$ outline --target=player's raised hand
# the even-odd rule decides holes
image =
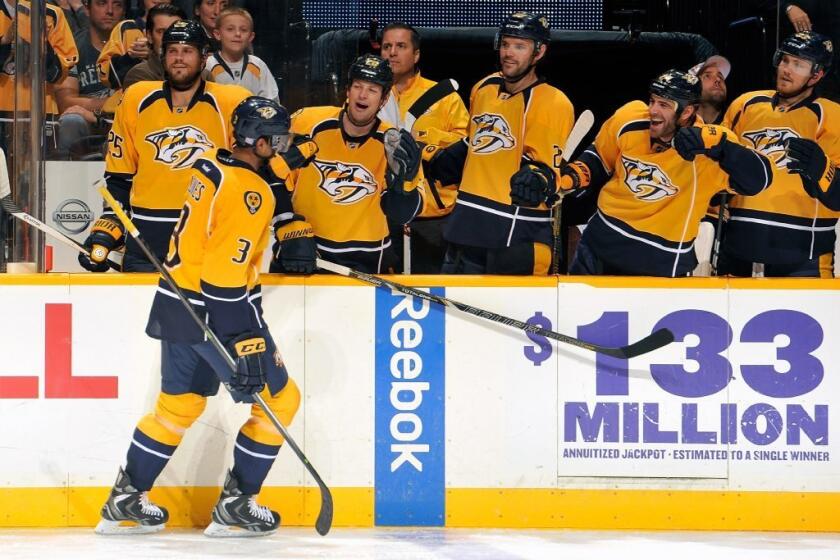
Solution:
[[[813,140],[802,138],[791,138],[786,143],[786,155],[788,159],[787,168],[788,173],[795,173],[800,175],[806,192],[813,197],[817,197],[822,192],[827,190],[833,179],[836,169],[829,161],[821,147]]]
[[[721,131],[716,126],[704,125],[700,126],[683,127],[678,130],[674,137],[673,142],[674,147],[680,156],[687,161],[693,161],[696,155],[705,155],[713,159],[717,159],[720,155],[723,143],[726,139],[726,133]]]

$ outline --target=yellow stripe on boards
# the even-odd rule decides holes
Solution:
[[[668,490],[524,489],[446,489],[446,526],[480,528],[533,528],[631,530],[710,530],[839,532],[840,528],[840,493],[761,492]],[[93,527],[99,519],[99,511],[110,489],[103,487],[80,487],[76,488],[0,488],[0,527]],[[200,527],[206,525],[220,490],[212,487],[157,487],[151,493],[152,500],[170,509],[170,527]],[[286,526],[310,526],[314,524],[320,505],[320,494],[317,488],[266,487],[260,494],[260,502],[278,511]],[[334,525],[341,527],[372,527],[374,523],[374,490],[370,488],[332,487],[335,507]],[[39,507],[18,507],[35,502]]]

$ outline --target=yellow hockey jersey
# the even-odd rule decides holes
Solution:
[[[185,185],[186,200],[171,239],[165,265],[178,287],[187,295],[200,317],[208,319],[210,328],[223,340],[264,327],[260,303],[259,273],[263,254],[269,239],[269,228],[274,212],[275,200],[269,185],[261,175],[247,164],[232,157],[226,149],[210,149],[188,169]],[[150,315],[146,333],[155,338],[183,342],[201,342],[204,333],[194,323],[165,280],[161,277]]]
[[[835,238],[834,228],[840,213],[830,210],[806,193],[799,176],[787,173],[787,161],[784,155],[786,138],[797,137],[812,139],[827,147],[827,156],[834,161],[840,161],[840,144],[837,139],[840,128],[840,105],[828,100],[812,96],[790,107],[778,106],[775,91],[754,91],[738,97],[728,109],[723,122],[739,136],[743,144],[763,153],[773,162],[773,180],[769,189],[756,197],[733,197],[730,206],[730,217],[727,223],[724,245],[727,252],[747,261],[778,264],[803,262],[833,250]]]
[[[126,208],[130,208],[135,222],[154,252],[161,257],[165,254],[169,238],[184,201],[186,180],[193,163],[206,152],[216,147],[230,148],[234,142],[230,123],[233,110],[244,99],[250,95],[248,91],[238,86],[202,82],[189,105],[183,108],[173,108],[168,83],[148,81],[135,84],[126,90],[122,103],[118,107],[112,129],[109,134],[105,173],[109,191]],[[145,259],[130,237],[127,241],[127,252]]]
[[[107,42],[103,47],[97,60],[97,70],[100,81],[112,89],[121,89],[123,80],[129,69],[143,60],[132,58],[128,53],[129,48],[136,40],[146,38],[140,20],[121,20],[113,29]]]
[[[712,196],[723,190],[734,192],[728,175],[717,162],[703,155],[697,156],[693,162],[684,160],[674,149],[652,144],[650,134],[650,116],[647,105],[640,101],[633,101],[623,106],[603,124],[593,144],[581,155],[580,160],[590,167],[593,176],[609,176],[598,197],[597,210],[584,231],[584,240],[602,260],[631,273],[660,276],[683,276],[697,264],[693,246],[700,224]],[[727,133],[727,140],[738,143],[735,134],[721,127],[716,127],[719,134]],[[769,172],[762,171],[765,187],[769,179]]]
[[[342,109],[338,107],[313,107],[300,110],[292,116],[292,133],[309,135],[318,145],[319,150],[315,160],[309,166],[293,171],[291,185],[293,210],[312,224],[319,251],[329,260],[358,267],[368,272],[386,271],[390,263],[383,261],[390,243],[386,214],[396,223],[407,223],[416,216],[422,206],[425,192],[422,168],[407,189],[408,195],[388,192],[385,177],[387,164],[382,135],[392,125],[379,121],[368,136],[357,138],[347,137],[341,126]]]
[[[455,207],[444,231],[445,238],[451,242],[477,247],[498,248],[534,241],[552,245],[551,219],[552,210],[543,204],[536,208],[525,208],[512,205],[510,195],[510,179],[526,160],[542,162],[554,170],[559,189],[561,157],[560,153],[574,122],[574,109],[568,98],[559,90],[541,81],[513,95],[505,92],[503,79],[498,72],[479,81],[472,89],[470,100],[470,120],[467,140],[468,148]]]
[[[433,105],[416,120],[412,128],[412,133],[416,140],[422,144],[445,147],[462,140],[466,137],[469,121],[469,114],[458,92],[453,92]],[[418,72],[404,90],[400,92],[393,85],[389,99],[385,106],[379,113],[381,119],[401,127],[409,108],[427,91],[438,83],[425,78]],[[428,216],[437,217],[451,212],[457,195],[457,185],[452,185],[437,189],[432,183],[427,183],[429,195],[420,217]]]
[[[45,90],[45,111],[49,114],[57,114],[57,106],[53,95],[54,84],[66,78],[70,69],[78,63],[79,55],[71,29],[62,10],[56,6],[49,4],[45,5],[46,37],[48,48],[46,67],[48,81]],[[0,69],[0,111],[10,112],[15,110],[15,72],[16,64],[13,45],[10,54],[3,63]],[[20,39],[28,43],[31,35],[29,13],[31,4],[29,0],[20,0],[17,6],[18,21],[17,30]],[[15,13],[7,11],[7,5],[0,2],[0,36],[14,24]],[[29,111],[30,103],[27,89],[23,98],[18,97],[17,111]]]

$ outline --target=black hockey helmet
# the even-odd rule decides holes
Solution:
[[[164,31],[161,44],[164,51],[169,44],[186,44],[194,46],[204,54],[209,46],[209,39],[205,31],[197,21],[191,20],[180,20],[173,23]]]
[[[701,83],[698,77],[690,73],[674,69],[665,72],[654,79],[649,88],[650,93],[673,101],[677,103],[677,114],[681,113],[686,106],[699,103],[702,91]]]
[[[278,152],[285,152],[288,147],[290,139],[289,129],[291,124],[289,113],[283,106],[272,100],[257,96],[251,96],[240,102],[234,110],[232,117],[233,131],[237,146],[242,147],[254,146],[258,138],[268,138],[273,148]]]
[[[826,36],[810,31],[802,31],[788,37],[782,41],[775,53],[773,59],[773,66],[777,67],[781,61],[783,55],[786,54],[811,61],[813,65],[811,74],[815,74],[821,70],[828,70],[832,64],[833,54],[833,45],[831,40]]]
[[[517,11],[506,18],[500,26],[494,40],[494,49],[499,50],[501,43],[501,37],[506,36],[515,37],[534,40],[535,44],[535,50],[539,48],[541,44],[548,44],[550,41],[550,25],[546,16],[523,11]]]
[[[383,87],[383,93],[389,92],[393,82],[393,73],[389,63],[384,59],[379,56],[371,54],[366,54],[358,57],[351,65],[348,74],[348,84],[350,84],[355,80],[361,80],[371,82],[379,85]]]

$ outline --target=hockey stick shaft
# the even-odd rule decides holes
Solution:
[[[9,213],[18,219],[32,226],[53,238],[57,241],[76,251],[89,256],[89,251],[83,246],[76,241],[20,209],[10,196],[0,199],[0,205],[4,211]],[[108,264],[111,268],[117,271],[121,270],[121,264],[111,259],[109,254]]]
[[[620,347],[608,347],[594,344],[495,313],[458,302],[454,300],[438,296],[385,279],[381,277],[361,272],[317,258],[316,263],[318,267],[343,276],[354,278],[373,285],[389,289],[441,305],[454,308],[465,313],[516,328],[528,333],[537,334],[572,346],[622,359],[626,359],[650,352],[668,344],[674,340],[674,334],[667,329],[661,329],[631,345]]]
[[[572,128],[564,146],[560,154],[563,162],[567,162],[594,125],[594,114],[588,109],[581,113]],[[560,193],[559,199],[554,208],[554,213],[552,223],[552,229],[554,240],[554,244],[552,274],[559,274],[559,260],[557,257],[559,250],[559,245],[562,241],[562,202],[564,197],[564,193]]]
[[[720,203],[713,246],[712,245],[711,266],[711,276],[718,276],[718,266],[720,254],[720,247],[727,203],[729,198],[728,193],[722,193]]]
[[[234,360],[217,336],[198,315],[168,271],[151,251],[137,228],[118,203],[103,185],[98,189],[125,228],[134,239],[149,260],[161,274],[167,283],[182,303],[192,319],[203,332],[207,338],[225,361],[232,371],[236,371],[236,364]],[[293,439],[287,429],[279,420],[259,393],[255,392],[252,396],[277,430],[283,437],[318,485],[321,493],[321,508],[315,526],[319,534],[326,535],[329,531],[332,523],[333,511],[333,500],[329,489],[303,452]]]

